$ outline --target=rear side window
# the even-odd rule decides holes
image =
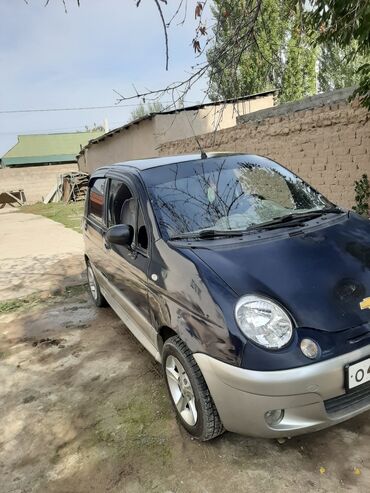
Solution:
[[[90,185],[89,201],[88,208],[88,215],[101,222],[103,221],[104,207],[104,192],[106,179],[95,179]]]

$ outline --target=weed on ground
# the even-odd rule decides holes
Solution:
[[[78,299],[82,295],[87,293],[87,284],[80,285],[67,287],[53,294],[38,293],[22,298],[17,298],[1,302],[0,303],[0,315],[26,310],[36,306],[42,302],[45,303],[53,303],[61,300],[62,299],[68,299],[73,298]]]
[[[84,201],[80,201],[78,202],[72,202],[67,204],[63,202],[45,204],[41,202],[35,204],[22,206],[19,210],[19,212],[37,214],[60,223],[69,228],[81,233],[81,224],[84,208]]]

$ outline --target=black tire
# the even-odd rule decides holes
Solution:
[[[178,419],[182,425],[192,436],[201,441],[205,441],[210,440],[220,435],[225,431],[214,403],[204,378],[191,352],[184,342],[177,336],[167,339],[163,347],[162,358],[164,377],[169,394]],[[166,365],[168,361],[174,361],[168,359],[170,356],[175,357],[182,365],[191,384],[197,413],[197,418],[195,424],[191,425],[184,420],[176,406],[170,387],[169,382],[170,378],[167,376]]]
[[[106,307],[108,304],[106,300],[101,292],[100,287],[90,263],[87,260],[86,264],[86,268],[89,290],[92,299],[94,303],[97,307]],[[94,284],[94,289],[93,287]]]

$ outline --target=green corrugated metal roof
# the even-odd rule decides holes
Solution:
[[[59,133],[55,134],[18,135],[18,143],[5,154],[2,159],[3,165],[8,166],[58,162],[76,161],[76,155],[80,152],[81,146],[84,147],[90,140],[98,137],[105,132],[99,131],[93,131],[91,132]]]

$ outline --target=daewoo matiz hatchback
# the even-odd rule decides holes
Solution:
[[[324,428],[352,417],[370,408],[370,222],[352,212],[338,208],[287,169],[269,159],[253,155],[219,154],[201,158],[197,155],[171,157],[127,162],[99,169],[90,178],[84,221],[85,256],[90,290],[96,305],[109,304],[148,351],[162,364],[165,381],[175,410],[182,425],[197,439],[208,440],[227,430],[243,434],[268,437],[290,436]]]

